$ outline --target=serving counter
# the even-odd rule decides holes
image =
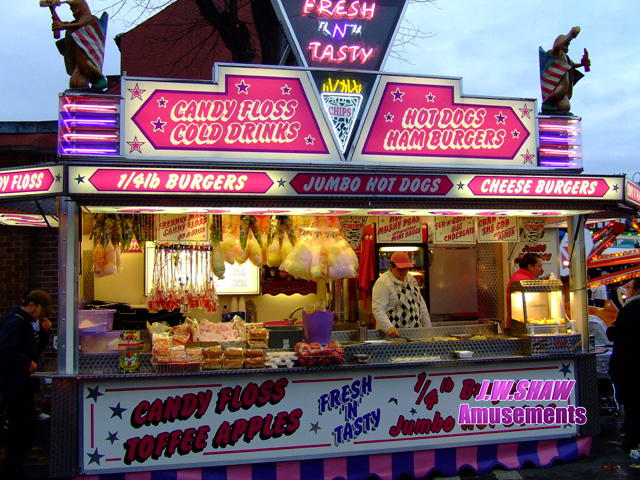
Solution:
[[[110,479],[109,473],[157,470],[194,469],[195,478],[205,478],[204,471],[233,471],[244,464],[246,478],[263,478],[257,472],[324,464],[348,465],[368,459],[364,473],[380,474],[378,462],[410,456],[416,460],[403,466],[410,475],[435,469],[452,474],[460,468],[459,461],[428,463],[446,450],[466,457],[470,467],[480,473],[499,463],[505,464],[499,453],[503,449],[532,449],[543,463],[557,457],[567,461],[587,451],[588,436],[599,432],[595,355],[570,347],[579,336],[564,335],[566,342],[550,341],[548,350],[534,353],[533,339],[498,336],[494,322],[484,324],[400,330],[405,342],[376,339],[378,332],[370,329],[368,344],[355,341],[356,331],[335,331],[331,339],[344,343],[344,364],[326,367],[167,372],[154,372],[150,353],[142,353],[140,373],[118,374],[119,354],[80,355],[80,373],[76,376],[54,376],[54,406],[65,411],[54,412],[52,431],[68,440],[80,428],[81,472]],[[474,352],[472,359],[454,359],[453,351],[462,349]],[[517,385],[532,393],[523,400],[514,400]],[[372,355],[368,364],[357,364],[353,355],[361,353]],[[61,455],[51,462],[75,462]],[[556,448],[555,457],[546,450]],[[280,473],[271,478],[288,478]]]

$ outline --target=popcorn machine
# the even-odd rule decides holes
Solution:
[[[563,285],[560,280],[523,280],[512,282],[510,287],[511,301],[511,325],[512,333],[517,336],[543,334],[566,334],[568,329],[564,310]]]

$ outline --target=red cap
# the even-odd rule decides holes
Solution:
[[[395,252],[391,257],[390,261],[395,264],[397,268],[413,268],[414,266],[406,252]]]

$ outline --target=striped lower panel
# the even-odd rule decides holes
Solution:
[[[496,465],[511,470],[519,470],[526,461],[543,468],[549,466],[555,461],[569,462],[591,453],[592,437],[567,438],[514,443],[483,445],[420,451],[308,460],[175,470],[78,476],[73,480],[368,480],[372,475],[384,480],[395,480],[402,475],[411,475],[418,480],[432,473],[438,472],[443,476],[456,476],[464,468],[470,469],[479,474],[489,473]]]

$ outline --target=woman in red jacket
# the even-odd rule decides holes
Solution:
[[[513,261],[520,267],[511,277],[507,286],[507,309],[506,328],[510,330],[511,324],[511,304],[510,287],[512,282],[522,280],[537,279],[543,274],[542,259],[538,253],[527,253],[525,254],[521,254]]]

